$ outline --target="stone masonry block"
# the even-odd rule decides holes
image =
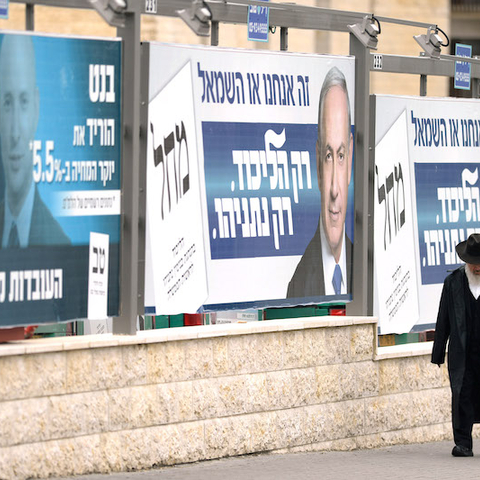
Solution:
[[[342,367],[341,365],[324,365],[315,368],[316,382],[316,398],[321,403],[326,403],[338,400],[342,397],[342,391],[340,383],[340,371]]]
[[[351,327],[351,338],[350,353],[353,361],[372,360],[373,356],[375,336],[374,335],[374,330],[377,326],[370,324],[364,325],[355,325]]]
[[[251,448],[251,438],[255,435],[254,420],[254,415],[239,416],[208,420],[204,422],[205,440],[205,456],[209,459],[235,455],[242,455],[256,450]]]
[[[351,352],[351,340],[350,335],[352,327],[348,326],[346,327],[325,328],[325,335],[326,348],[325,353],[325,360],[327,364],[341,364],[351,362],[350,350]]]
[[[99,348],[97,349],[79,350],[67,352],[67,388],[69,392],[78,392],[96,390],[100,390],[106,388],[117,388],[125,384],[125,378],[123,374],[122,348]]]
[[[185,349],[185,366],[188,379],[204,378],[211,377],[213,372],[213,343],[215,339],[200,339],[193,341],[183,342]]]
[[[246,375],[244,381],[246,398],[245,399],[245,409],[247,413],[261,412],[269,409],[270,402],[267,385],[267,373],[257,373],[259,374]],[[220,378],[218,382],[222,382]]]
[[[289,371],[279,371],[275,372],[267,372],[266,377],[266,383],[269,401],[269,408],[273,410],[288,408],[292,405],[292,393],[291,376]]]
[[[254,342],[249,347],[248,351],[254,360],[254,372],[260,372],[274,371],[284,368],[284,355],[282,355],[283,339],[282,333],[278,332],[268,332],[268,333],[253,335]]]
[[[147,345],[133,345],[131,346],[123,346],[122,351],[123,381],[126,386],[135,385],[143,385],[147,383]]]
[[[282,335],[283,340],[284,362],[284,369],[292,368],[296,369],[308,365],[308,361],[305,352],[305,340],[304,331],[300,330],[284,331]]]
[[[228,358],[228,337],[216,337],[212,339],[212,347],[213,361],[212,370],[214,376],[219,376],[228,374],[228,369],[229,365]]]
[[[98,391],[67,395],[49,397],[49,406],[44,419],[48,439],[58,439],[100,433],[108,429],[108,395],[106,391]]]
[[[254,335],[237,335],[228,337],[228,374],[235,375],[247,373],[251,373],[255,371],[255,360],[254,356],[256,353],[254,347],[255,340]]]
[[[276,430],[278,434],[277,448],[281,448],[292,447],[308,443],[308,440],[305,428],[306,414],[305,408],[291,408],[293,409],[281,410],[274,412],[274,416],[276,425]]]
[[[328,347],[326,343],[325,328],[318,328],[316,329],[308,329],[304,330],[304,351],[306,366],[318,366],[326,364],[327,354]]]
[[[70,393],[75,392],[90,391],[94,389],[94,379],[92,378],[93,364],[93,350],[73,350],[66,353],[67,372],[66,373],[67,391]]]
[[[189,375],[185,365],[185,342],[167,342],[165,343],[156,343],[147,345],[147,378],[149,382],[158,383],[166,383],[174,381],[183,381],[188,379]]]
[[[316,371],[314,367],[298,369],[291,369],[290,371],[291,380],[290,395],[291,402],[289,406],[294,407],[309,405],[316,403],[317,385]]]
[[[148,427],[154,425],[167,422],[169,417],[163,402],[159,401],[158,389],[156,385],[129,387],[109,391],[109,430],[124,430],[134,428]],[[172,408],[174,408],[174,399],[172,396]]]
[[[30,355],[20,355],[0,357],[0,400],[9,400],[26,398],[45,395],[52,395],[65,393],[66,389],[66,360],[65,353],[59,352]]]
[[[230,404],[225,407],[224,402],[230,403],[228,401],[237,402],[240,404],[239,410],[243,412],[243,397],[237,398],[236,395],[232,395],[226,400],[224,399],[219,391],[218,379],[201,379],[192,382],[193,409],[194,419],[201,419],[217,417],[220,411],[223,416],[226,409],[227,411],[229,407],[233,409],[233,405]],[[234,391],[240,391],[243,389],[239,388]],[[224,377],[228,379],[232,377]],[[239,377],[233,377],[236,379]]]
[[[48,397],[40,398],[1,402],[0,405],[0,447],[4,447],[34,442],[48,439],[47,425],[49,406]]]
[[[448,379],[446,382],[444,369],[438,367],[430,362],[430,355],[425,356],[421,356],[391,359],[379,361],[379,384],[381,394],[412,391],[440,387],[448,385]]]

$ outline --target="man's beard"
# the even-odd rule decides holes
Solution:
[[[465,270],[469,284],[472,288],[479,288],[480,286],[480,275],[476,275],[471,272],[469,267],[466,264],[465,269]]]

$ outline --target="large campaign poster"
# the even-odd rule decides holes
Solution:
[[[475,100],[376,96],[376,168],[378,173],[387,164],[393,165],[398,161],[399,149],[387,149],[378,155],[380,146],[386,141],[391,148],[394,144],[391,133],[397,126],[399,120],[406,125],[407,136],[401,136],[407,144],[408,158],[408,170],[402,165],[402,179],[392,170],[393,176],[379,175],[376,191],[375,216],[376,235],[380,226],[376,220],[383,220],[383,231],[388,232],[389,240],[404,234],[402,247],[391,240],[382,264],[378,262],[376,270],[378,305],[388,303],[389,296],[384,284],[380,286],[382,270],[391,270],[396,263],[402,263],[402,273],[410,272],[405,295],[395,296],[401,289],[389,293],[394,294],[400,314],[394,333],[406,333],[413,327],[430,327],[435,324],[443,281],[449,273],[462,264],[455,251],[455,246],[474,232],[480,232],[479,164],[478,157],[480,150],[480,102]],[[381,333],[389,333],[389,315],[379,317]],[[382,244],[376,241],[375,248],[375,258],[382,254]],[[386,218],[380,214],[390,206],[390,215]],[[408,308],[402,308],[402,302],[412,301]],[[415,309],[415,293],[410,290],[415,287],[418,305]],[[382,184],[385,188],[383,197],[380,191]],[[411,191],[411,211],[408,196]],[[411,266],[414,259],[415,269]]]
[[[147,198],[146,309],[157,314],[321,303],[331,301],[349,301],[352,297],[351,281],[353,233],[354,91],[354,58],[156,44],[142,46],[148,54],[149,74],[148,100]],[[323,86],[322,112],[318,107]]]
[[[46,323],[83,318],[101,319],[118,315],[119,291],[118,281],[120,229],[121,82],[121,41],[12,33],[0,33],[0,232],[0,326]]]

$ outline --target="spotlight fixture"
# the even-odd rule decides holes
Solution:
[[[110,26],[119,27],[125,27],[125,12],[127,8],[126,0],[88,0],[89,2],[94,8]]]
[[[373,15],[366,15],[363,19],[361,23],[354,24],[348,26],[349,31],[354,34],[357,38],[365,47],[373,49],[377,49],[378,38],[377,37],[381,32],[381,28],[379,20]]]
[[[440,58],[441,52],[441,46],[445,47],[449,45],[449,39],[445,32],[437,26],[430,26],[427,30],[427,34],[423,34],[415,36],[414,37],[418,44],[420,45],[427,55],[433,58]],[[442,42],[442,39],[438,32],[441,32],[446,39],[446,43]]]
[[[192,30],[199,36],[210,36],[210,22],[212,18],[212,14],[208,6],[201,0],[193,0],[192,4],[188,9],[177,10],[177,13]]]

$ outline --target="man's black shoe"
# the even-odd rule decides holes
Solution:
[[[453,449],[452,451],[452,455],[456,457],[471,457],[474,455],[473,454],[472,450],[466,447],[460,445],[456,445]]]

